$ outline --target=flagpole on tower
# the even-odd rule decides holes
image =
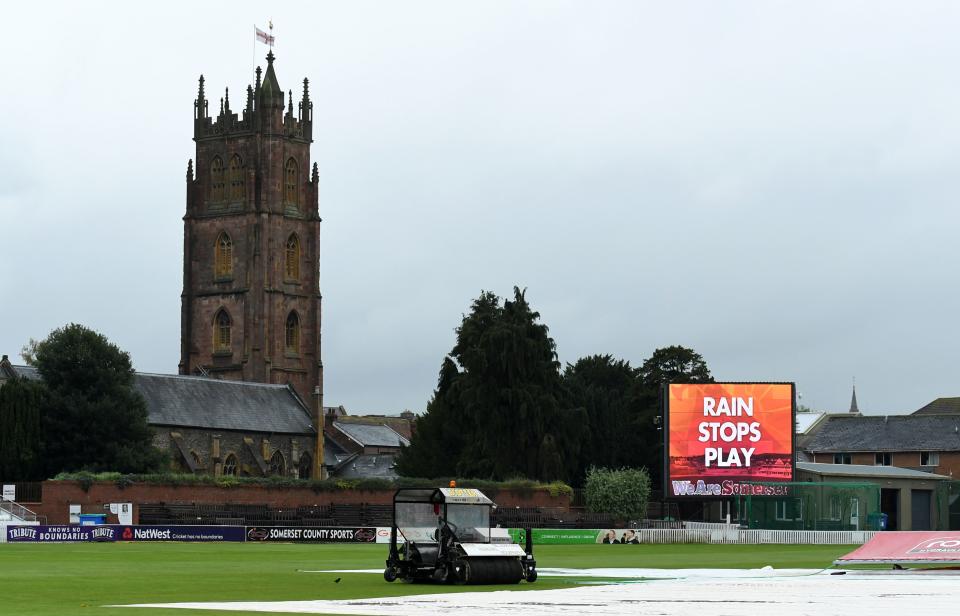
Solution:
[[[269,46],[271,53],[274,42],[273,29],[275,27],[273,26],[272,18],[268,20],[269,31],[270,29]]]

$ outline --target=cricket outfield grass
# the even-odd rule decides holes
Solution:
[[[487,590],[541,590],[570,587],[583,581],[575,577],[541,577],[536,583],[511,586],[442,586],[387,583],[378,575],[355,573],[305,573],[311,571],[338,569],[371,569],[383,567],[387,551],[386,545],[124,543],[84,544],[0,544],[0,614],[7,616],[193,616],[250,616],[249,612],[104,607],[111,605],[149,603],[347,599]],[[834,559],[852,550],[856,546],[818,545],[630,545],[534,546],[540,568],[655,568],[659,569],[710,568],[748,569],[762,567],[820,569],[830,566]]]

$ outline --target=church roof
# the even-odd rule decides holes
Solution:
[[[309,412],[289,386],[222,380],[188,376],[135,373],[134,387],[146,400],[149,425],[159,425],[268,433],[314,434]],[[4,363],[2,368],[12,376],[17,376],[31,380],[41,380],[36,367]]]
[[[153,425],[161,425],[256,432],[302,434],[314,434],[309,412],[289,386],[283,385],[221,380],[200,377],[136,373],[135,388],[145,397],[149,414],[148,422]]]
[[[806,451],[820,453],[861,452],[932,451],[960,451],[960,417],[953,415],[925,415],[869,416],[844,414],[840,415],[828,415],[804,444]]]

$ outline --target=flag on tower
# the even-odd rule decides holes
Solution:
[[[260,42],[272,46],[275,42],[275,36],[271,34],[268,34],[256,27],[255,28],[256,39]]]

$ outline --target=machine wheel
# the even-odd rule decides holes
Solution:
[[[384,570],[383,576],[386,582],[393,582],[397,579],[398,575],[396,569],[392,567],[389,567]]]
[[[529,583],[535,582],[537,580],[538,574],[536,569],[532,569],[527,571],[526,577],[526,581]]]

